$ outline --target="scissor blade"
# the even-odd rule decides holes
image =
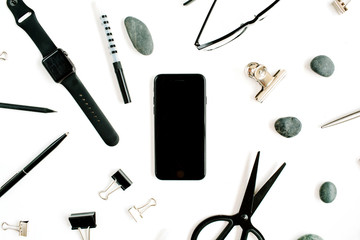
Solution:
[[[286,163],[283,163],[282,165],[271,177],[256,194],[254,198],[253,206],[252,209],[252,213],[254,213],[259,205],[266,195],[268,191],[269,191],[273,184],[276,180],[278,176],[279,176],[283,169],[286,165]]]
[[[256,182],[257,172],[260,154],[260,150],[257,154],[254,164],[248,183],[244,196],[240,209],[240,214],[245,214],[249,217],[252,215],[253,211],[252,211],[254,199],[254,195]]]

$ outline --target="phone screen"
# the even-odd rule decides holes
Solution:
[[[205,78],[199,74],[162,74],[155,77],[154,92],[155,135],[155,174],[159,179],[166,180],[199,180],[205,177],[205,139],[206,127],[205,123],[206,103]]]

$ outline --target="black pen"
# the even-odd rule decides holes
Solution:
[[[0,108],[12,109],[17,110],[32,111],[32,112],[49,113],[54,112],[56,111],[46,108],[31,106],[21,105],[5,103],[0,103]]]
[[[63,141],[68,134],[69,133],[65,133],[51,144],[33,160],[32,160],[24,169],[17,173],[3,185],[0,189],[0,197],[3,195],[10,189],[25,176],[38,164],[51,152]]]
[[[100,12],[100,20],[105,31],[106,38],[109,46],[110,53],[113,59],[113,66],[119,85],[122,96],[125,104],[131,102],[130,94],[129,93],[125,79],[125,78],[121,63],[118,59],[116,46],[112,34],[107,15],[104,14]]]

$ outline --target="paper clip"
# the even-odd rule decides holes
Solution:
[[[352,0],[349,0],[346,4],[341,0],[334,0],[333,3],[333,5],[339,14],[342,14],[346,12],[347,10],[348,12],[347,4]]]
[[[0,55],[0,60],[5,60],[3,61],[7,60],[8,55],[4,50]]]
[[[20,221],[18,226],[13,226],[6,223],[7,222],[2,223],[1,227],[2,227],[3,230],[7,230],[9,229],[14,230],[19,232],[19,236],[23,236],[26,237],[27,235],[27,227],[28,221]]]
[[[142,218],[143,218],[142,214],[149,208],[153,206],[156,206],[157,204],[156,200],[154,198],[150,198],[146,204],[140,207],[133,206],[128,210],[130,214],[136,222]],[[139,216],[140,218],[136,217]]]
[[[263,102],[264,100],[271,91],[286,75],[286,71],[284,70],[278,70],[273,76],[268,72],[266,67],[255,62],[250,62],[247,66],[245,70],[247,76],[251,78],[256,80],[261,86],[262,88],[260,92],[255,96],[255,99],[260,102]]]
[[[87,212],[83,213],[79,213],[71,214],[71,216],[69,218],[70,223],[72,227],[72,230],[78,230],[81,236],[82,240],[90,240],[90,228],[96,228],[96,213],[94,212]],[[85,229],[85,238],[84,236],[81,230],[81,229]]]
[[[132,182],[120,168],[117,172],[112,175],[113,182],[104,190],[100,192],[99,191],[99,195],[103,200],[107,200],[110,194],[111,194],[120,188],[121,188],[125,191],[127,188],[131,186]],[[113,185],[115,186],[114,189],[110,190],[110,189]],[[117,186],[114,185],[116,182]]]

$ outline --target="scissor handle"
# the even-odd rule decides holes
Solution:
[[[195,228],[191,237],[191,240],[197,240],[197,238],[201,231],[208,225],[214,222],[220,221],[224,221],[228,222],[227,226],[224,229],[220,234],[216,240],[224,240],[226,236],[227,236],[234,226],[234,223],[233,216],[221,215],[217,215],[208,218],[204,220]]]
[[[224,215],[218,215],[210,217],[206,219],[199,223],[199,225],[195,228],[191,237],[191,240],[197,240],[198,237],[201,231],[208,225],[214,222],[221,221],[225,221],[229,223],[227,225],[216,239],[217,240],[224,240],[229,233],[235,225],[239,225],[242,227],[243,231],[240,239],[242,240],[246,240],[250,232],[254,234],[258,240],[265,240],[261,233],[251,224],[250,219],[246,220],[246,225],[244,221],[244,223],[240,223],[239,220],[239,215],[237,214],[232,216]]]
[[[240,240],[247,240],[248,235],[250,232],[254,234],[258,240],[265,240],[265,239],[261,233],[251,224],[251,226],[252,227],[248,228],[243,229],[243,230]]]

